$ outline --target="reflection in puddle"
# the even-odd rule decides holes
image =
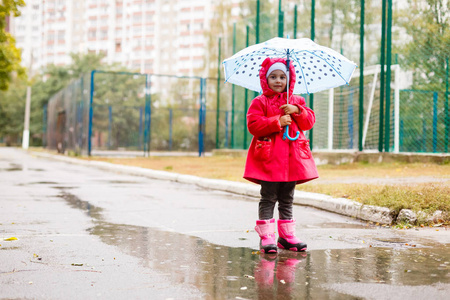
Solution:
[[[44,169],[38,168],[32,168],[28,169],[27,165],[21,165],[13,163],[9,163],[9,167],[7,168],[0,168],[0,172],[4,171],[8,172],[23,171],[35,171],[40,172],[44,171]]]
[[[177,283],[186,283],[195,286],[207,295],[206,299],[360,299],[333,287],[353,283],[373,284],[375,289],[390,286],[404,286],[431,285],[439,283],[446,284],[450,282],[449,270],[450,266],[449,248],[444,246],[430,248],[371,247],[355,249],[315,250],[300,254],[284,250],[273,256],[252,254],[252,248],[234,248],[210,243],[200,238],[146,227],[115,224],[104,221],[101,214],[102,210],[64,191],[61,195],[72,207],[80,209],[94,219],[95,226],[89,229],[90,233],[99,237],[104,243],[118,247],[124,253],[140,258],[143,265],[167,275],[170,281]],[[385,246],[391,244],[386,240],[382,240]]]

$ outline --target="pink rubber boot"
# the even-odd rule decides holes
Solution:
[[[275,237],[275,219],[272,219],[268,220],[257,220],[256,223],[255,229],[256,231],[259,235],[261,239],[260,242],[260,251],[263,253],[276,253],[277,249]]]
[[[295,235],[295,224],[296,224],[295,220],[278,220],[278,230],[279,234],[278,243],[278,247],[284,249],[300,252],[302,251],[306,251],[307,245],[298,239]]]

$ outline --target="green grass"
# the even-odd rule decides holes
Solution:
[[[386,207],[392,210],[397,214],[402,209],[410,209],[414,211],[423,211],[429,213],[439,210],[450,212],[450,192],[448,184],[436,183],[423,183],[412,185],[384,185],[362,184],[330,184],[324,185],[323,184],[298,186],[299,191],[300,190],[325,194],[335,197],[344,197],[368,205],[372,205]]]

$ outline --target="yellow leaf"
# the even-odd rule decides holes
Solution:
[[[12,241],[17,240],[19,239],[15,237],[12,237],[4,239],[6,241]]]

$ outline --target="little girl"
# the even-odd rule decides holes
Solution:
[[[305,98],[292,94],[295,83],[295,70],[291,63],[290,68],[289,93],[290,97],[288,105],[286,98],[287,75],[286,60],[281,58],[266,58],[262,63],[259,75],[263,94],[257,97],[252,101],[247,114],[247,127],[253,138],[248,153],[245,167],[244,178],[261,185],[259,208],[259,220],[257,220],[255,229],[261,238],[260,247],[262,253],[277,253],[277,247],[294,251],[303,251],[307,250],[307,245],[295,237],[295,221],[292,214],[295,185],[317,178],[318,174],[308,143],[302,131],[311,129],[315,122],[315,115],[313,111],[305,106]],[[277,244],[275,240],[275,221],[273,214],[276,202],[278,202],[279,219],[277,223],[279,236]],[[300,131],[299,139],[292,141],[282,138],[286,125],[289,125],[289,136],[295,136]]]

